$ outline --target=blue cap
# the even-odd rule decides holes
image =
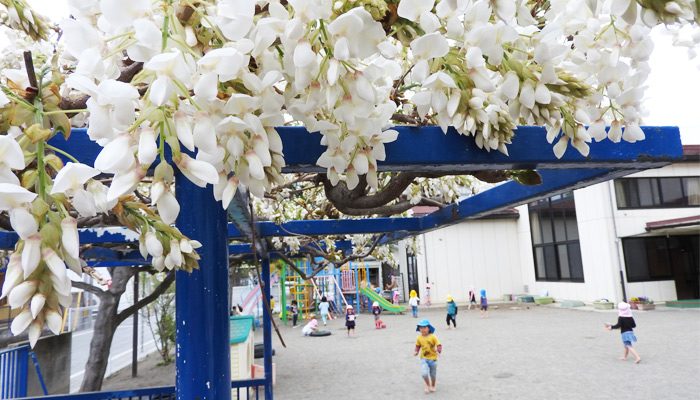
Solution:
[[[416,331],[420,331],[420,328],[423,327],[429,327],[429,331],[430,333],[434,333],[435,329],[430,323],[429,320],[425,319],[422,319],[417,325]]]
[[[482,297],[486,297],[486,291],[485,289],[481,289],[480,294]]]

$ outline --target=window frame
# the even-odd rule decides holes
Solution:
[[[535,281],[550,282],[585,283],[585,275],[583,269],[583,265],[581,262],[581,278],[574,278],[571,270],[572,260],[572,256],[569,250],[569,246],[573,244],[578,244],[580,253],[580,234],[578,234],[578,224],[575,212],[575,201],[573,192],[569,192],[543,199],[537,200],[538,205],[537,210],[531,210],[531,206],[534,206],[535,201],[528,204],[528,218],[529,218],[533,260],[535,277]],[[552,207],[552,198],[556,196],[555,200],[559,200],[565,195],[570,195],[571,200],[574,204],[573,211],[574,216],[573,220],[576,221],[576,239],[569,239],[568,218],[569,209],[559,210]],[[546,276],[547,270],[546,261],[542,269],[546,273],[544,277],[539,275],[538,264],[537,249],[542,248],[543,260],[547,258],[545,249],[549,247],[553,248],[554,254],[556,274],[556,278]],[[544,239],[543,225],[549,224],[552,235],[552,242],[535,243],[535,233],[533,230],[533,214],[537,214],[537,225],[539,229],[539,238]],[[566,259],[569,270],[569,278],[562,278],[562,267],[561,267],[559,246],[566,245],[567,255]],[[561,240],[557,238],[554,218],[561,218],[564,222],[564,232],[565,238]],[[546,210],[546,221],[543,221],[541,210]],[[546,206],[542,205],[542,200],[546,200]]]
[[[661,188],[661,179],[677,179],[680,183],[682,198],[689,203],[689,196],[683,183],[684,179],[700,179],[700,176],[685,175],[680,176],[641,177],[631,177],[619,178],[614,180],[616,205],[618,210],[631,210],[654,209],[694,208],[700,208],[700,205],[692,205],[690,204],[680,205],[664,204],[664,197]],[[642,180],[650,180],[654,182],[659,196],[660,204],[647,206],[642,206],[638,182]],[[639,205],[631,205],[622,206],[620,199],[617,184],[621,182],[635,182],[636,186],[633,188],[627,185],[621,185],[621,191],[624,195],[627,203],[634,203]],[[633,200],[630,195],[633,191],[636,196]]]

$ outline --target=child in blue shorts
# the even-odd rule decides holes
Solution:
[[[613,329],[621,329],[621,337],[624,347],[624,352],[620,360],[626,360],[630,351],[635,357],[635,363],[640,363],[641,359],[639,355],[633,347],[633,343],[637,341],[637,339],[633,331],[636,326],[629,304],[625,302],[620,302],[618,305],[618,321],[616,325],[605,324],[606,329],[609,331]]]
[[[425,393],[436,392],[436,373],[438,356],[442,350],[442,345],[434,334],[435,329],[426,318],[417,324],[416,331],[421,332],[416,340],[414,356],[418,356],[420,353],[421,374],[425,384]]]

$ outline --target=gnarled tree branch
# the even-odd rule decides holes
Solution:
[[[87,282],[77,281],[72,281],[71,283],[74,288],[80,289],[94,294],[101,298],[105,296],[109,295],[109,293],[91,284],[85,283]]]
[[[385,236],[383,233],[375,237],[369,249],[361,254],[352,254],[338,261],[335,261],[331,259],[329,254],[312,247],[305,247],[303,253],[306,253],[311,262],[315,266],[310,274],[307,275],[305,272],[296,267],[294,261],[282,252],[276,252],[277,255],[304,280],[309,280],[325,269],[330,264],[343,265],[351,261],[368,257],[374,250]],[[325,259],[321,262],[317,264],[313,261],[315,257],[321,257]]]
[[[155,300],[170,287],[175,280],[175,271],[169,271],[165,278],[149,295],[142,298],[133,305],[128,307],[117,314],[117,325],[118,325],[137,311]]]

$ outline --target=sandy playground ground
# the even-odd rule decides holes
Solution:
[[[429,318],[437,329],[436,334],[443,344],[443,354],[439,362],[437,393],[425,395],[420,377],[418,360],[413,355],[416,319],[408,315],[383,315],[388,329],[375,330],[372,315],[362,314],[358,317],[356,337],[346,338],[343,318],[331,321],[327,328],[333,335],[326,337],[301,337],[301,328],[279,325],[288,348],[283,348],[275,336],[277,381],[274,398],[282,400],[321,399],[534,399],[700,399],[700,310],[679,310],[660,307],[653,311],[635,313],[637,346],[643,362],[636,366],[631,357],[626,361],[617,360],[623,351],[619,331],[608,332],[602,327],[605,322],[615,323],[617,312],[565,309],[548,306],[534,306],[513,310],[507,305],[491,311],[488,319],[481,319],[477,310],[468,311],[462,305],[457,319],[458,329],[446,330],[444,309],[421,309],[418,318]],[[134,381],[125,370],[106,380],[105,389],[174,384],[174,366],[156,367],[155,355],[143,362],[139,369],[141,376]],[[261,332],[257,331],[257,340],[261,341]]]

